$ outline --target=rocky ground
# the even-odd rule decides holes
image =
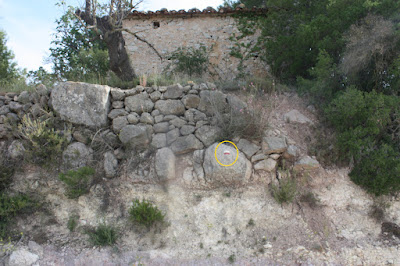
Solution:
[[[183,178],[186,169],[191,167],[191,155],[177,156],[177,176],[182,178],[172,179],[160,184],[146,182],[122,170],[118,176],[112,179],[105,179],[92,187],[90,193],[74,200],[64,197],[64,189],[57,177],[57,170],[53,173],[28,165],[16,175],[12,189],[20,191],[40,191],[46,205],[43,211],[20,218],[16,224],[26,233],[2,261],[6,265],[200,265],[292,265],[296,264],[317,265],[325,264],[340,265],[400,265],[400,240],[393,236],[381,233],[381,224],[369,215],[374,199],[349,180],[349,168],[319,167],[298,177],[298,193],[313,192],[319,200],[313,203],[301,201],[299,195],[293,203],[280,205],[271,195],[268,185],[277,180],[275,174],[255,175],[246,186],[230,187],[223,186],[211,189],[193,185],[193,179]],[[268,135],[286,135],[288,143],[297,146],[299,158],[309,154],[310,139],[314,138],[314,128],[318,123],[314,109],[294,94],[271,95],[265,119],[269,122]],[[135,228],[127,221],[127,210],[134,198],[149,198],[165,213],[168,224],[149,231]],[[120,236],[115,247],[103,248],[90,247],[85,234],[80,231],[87,225],[95,225],[104,220],[120,229]],[[384,217],[388,221],[400,224],[400,202],[398,198],[386,198],[389,206]],[[75,212],[80,214],[78,231],[71,233],[66,226],[69,216]]]

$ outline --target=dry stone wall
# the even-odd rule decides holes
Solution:
[[[288,145],[285,136],[266,133],[262,140],[254,141],[238,138],[234,140],[238,148],[238,153],[234,146],[228,143],[222,143],[217,150],[217,146],[222,140],[222,129],[216,118],[216,109],[222,116],[231,114],[232,109],[246,108],[246,104],[234,95],[227,95],[217,90],[213,83],[144,87],[140,86],[127,90],[76,82],[66,82],[58,85],[50,91],[40,85],[35,92],[9,93],[0,97],[0,132],[2,138],[14,138],[6,124],[12,122],[17,125],[24,113],[39,119],[45,110],[53,110],[61,120],[70,123],[72,130],[68,139],[69,143],[63,154],[63,162],[67,169],[74,169],[85,166],[94,160],[101,160],[102,171],[107,178],[115,177],[119,173],[119,169],[134,159],[129,157],[129,151],[135,151],[135,156],[147,157],[137,167],[127,174],[141,182],[157,182],[171,180],[181,180],[189,185],[197,187],[241,186],[248,183],[254,175],[265,173],[275,174],[279,160],[283,156],[287,159],[294,159],[298,155],[295,145]],[[300,158],[294,167],[298,169],[312,169],[318,167],[318,162],[308,157]],[[24,150],[23,142],[16,140],[8,148],[10,157],[19,157]],[[100,155],[93,154],[92,144],[101,137],[107,148]],[[150,150],[156,151],[151,155]]]

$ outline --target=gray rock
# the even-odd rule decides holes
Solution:
[[[230,166],[223,166],[218,163],[215,156],[215,150],[218,144],[219,143],[215,143],[207,148],[205,152],[203,167],[205,174],[206,182],[212,186],[240,186],[246,184],[250,178],[252,170],[251,164],[242,152],[239,152],[237,162]],[[218,146],[217,153],[217,157],[220,163],[225,165],[229,165],[233,163],[237,155],[237,151],[233,146],[223,143]]]
[[[142,92],[145,90],[143,86],[139,85],[137,85],[136,88],[137,91]]]
[[[27,103],[33,102],[34,103],[40,103],[40,97],[41,99],[40,95],[36,92],[32,92],[29,97],[29,101]]]
[[[108,121],[107,114],[108,116],[110,105],[110,99],[109,95],[110,87],[101,85],[75,82],[66,82],[55,86],[51,93],[51,100],[54,111],[59,114],[61,118],[75,124],[81,124],[90,127],[103,127],[107,125]]]
[[[129,111],[138,113],[139,115],[143,112],[150,112],[153,110],[154,104],[150,99],[148,95],[144,93],[142,93],[137,95],[131,96],[125,98],[125,106]]]
[[[168,148],[162,148],[157,151],[155,158],[155,168],[157,176],[163,181],[173,179],[175,178],[175,156],[173,152]]]
[[[13,113],[7,113],[7,115],[6,116],[9,123],[13,124],[17,123],[20,119],[17,114]]]
[[[164,117],[163,115],[158,115],[156,116],[155,117],[155,123],[159,123],[163,121]]]
[[[201,83],[199,89],[202,90],[208,90],[209,89],[206,83]]]
[[[127,117],[128,123],[131,124],[138,124],[140,120],[140,116],[136,113],[130,113]]]
[[[161,122],[163,123],[158,123],[153,126],[154,132],[157,133],[165,133],[169,131],[169,123],[167,122]]]
[[[38,255],[40,256],[38,257],[43,257],[44,249],[42,246],[37,243],[33,241],[29,241],[28,244],[29,250],[34,253]]]
[[[116,134],[115,134],[109,130],[106,130],[106,131],[101,134],[103,135],[101,135],[103,139],[107,144],[113,148],[115,148],[119,146],[119,140]]]
[[[138,125],[127,125],[121,129],[119,136],[120,140],[124,145],[134,147],[147,146],[150,142],[150,138],[146,127]]]
[[[6,126],[4,124],[0,124],[0,139],[1,139],[7,136],[7,131],[8,133]]]
[[[150,93],[154,92],[155,89],[152,87],[145,87],[145,91],[150,94]]]
[[[180,100],[160,100],[156,102],[155,107],[157,109],[164,115],[183,115],[185,111],[185,108],[183,104]]]
[[[12,252],[9,258],[8,265],[11,266],[30,266],[34,264],[39,260],[39,256],[36,254],[32,253],[27,250],[23,248],[18,248],[18,249]]]
[[[282,153],[287,149],[287,145],[286,141],[284,137],[264,137],[262,143],[262,147],[263,151],[265,154],[278,153]]]
[[[297,110],[293,109],[284,115],[285,122],[286,121],[290,123],[293,122],[303,124],[313,124],[313,122],[308,118],[302,114]]]
[[[160,134],[156,134],[153,136],[151,145],[154,147],[159,148],[157,149],[162,148],[167,146],[166,135],[165,133],[158,133]]]
[[[199,93],[198,90],[192,89],[190,90],[189,90],[188,94],[198,94]]]
[[[182,99],[182,101],[187,109],[193,108],[197,108],[199,105],[200,101],[200,97],[196,95],[191,94],[184,96]]]
[[[169,125],[169,130],[172,130],[176,128],[174,125]]]
[[[218,127],[205,125],[197,129],[195,134],[198,139],[207,147],[211,145],[213,143],[220,138],[221,133],[221,129]]]
[[[114,101],[123,101],[125,97],[125,92],[123,90],[115,88],[111,88],[111,92],[112,98]]]
[[[104,154],[104,167],[105,175],[107,178],[111,178],[115,177],[116,173],[117,173],[118,161],[113,152],[112,152],[109,151]]]
[[[20,157],[23,157],[25,150],[25,149],[21,141],[17,140],[14,140],[10,145],[8,148],[8,154],[11,159],[16,159]]]
[[[17,113],[21,112],[23,108],[24,107],[20,104],[16,102],[12,102],[14,101],[10,102],[9,107],[10,111]]]
[[[153,125],[154,123],[154,119],[151,115],[150,113],[142,113],[141,118],[140,116],[140,121],[141,123]]]
[[[7,105],[3,105],[5,106],[1,106],[0,109],[0,115],[5,115],[10,112],[9,106]]]
[[[167,143],[168,147],[170,145],[177,140],[177,139],[180,135],[180,133],[179,129],[176,128],[171,130],[167,133]]]
[[[176,155],[181,154],[185,154],[193,151],[196,150],[202,149],[204,147],[202,143],[192,134],[191,134],[187,136],[178,137],[176,141],[171,144],[171,148],[172,150]]]
[[[224,113],[228,111],[228,105],[226,101],[226,95],[219,91],[201,91],[200,94],[200,102],[198,108],[200,111],[206,113],[207,115],[211,115],[215,113],[217,111],[223,113]]]
[[[195,176],[200,180],[204,180],[205,175],[203,167],[204,155],[204,150],[195,150],[193,154],[193,168]]]
[[[167,88],[166,86],[160,86],[159,89],[159,91],[163,93],[164,92],[166,92]]]
[[[39,84],[36,88],[36,92],[41,96],[48,96],[50,94],[50,90],[43,84]]]
[[[133,96],[139,93],[139,92],[136,88],[132,88],[134,89],[124,90],[125,96],[126,97]]]
[[[115,101],[112,103],[112,107],[116,109],[124,108],[124,102],[122,101]]]
[[[269,157],[266,155],[262,154],[258,154],[253,156],[252,155],[251,162],[254,163],[258,161],[265,160]]]
[[[112,127],[113,131],[117,134],[119,134],[120,130],[124,127],[129,124],[126,116],[120,116],[116,118],[112,121]]]
[[[198,121],[196,124],[196,129],[198,129],[205,125],[209,125],[209,122],[207,121]]]
[[[86,145],[91,141],[91,132],[86,130],[75,130],[72,134],[73,138],[77,141],[82,143]]]
[[[163,118],[164,121],[169,121],[174,119],[178,117],[175,115],[168,115],[164,116],[164,120]]]
[[[246,156],[249,159],[258,151],[260,150],[260,147],[257,145],[245,139],[240,139],[240,140],[237,146]]]
[[[268,158],[268,159],[257,162],[254,166],[254,169],[257,171],[261,171],[259,170],[270,172],[272,172],[276,170],[277,162],[274,160],[270,158]]]
[[[24,91],[22,92],[21,92],[17,99],[17,101],[23,104],[25,104],[29,102],[30,102],[30,96],[29,92],[25,91]]]
[[[68,169],[75,169],[83,167],[87,165],[89,161],[93,160],[93,151],[90,147],[89,149],[85,144],[79,142],[75,142],[71,144],[70,144],[63,153],[63,160],[64,166]]]
[[[121,148],[117,148],[119,149],[114,150],[114,154],[118,160],[121,160],[125,158],[125,153],[123,149]]]
[[[320,165],[318,161],[308,156],[303,156],[305,157],[300,158],[300,160],[296,162],[293,168],[295,171],[308,170],[313,170],[319,168]]]
[[[298,146],[297,148],[295,145],[289,145],[287,150],[285,151],[283,155],[285,159],[290,159],[288,160],[296,158],[299,152]]]
[[[48,106],[48,97],[46,96],[41,96],[40,100],[39,102],[40,106],[44,108]],[[27,104],[25,105],[27,105],[31,104],[29,103]]]
[[[188,124],[187,123],[186,121],[182,119],[177,117],[177,118],[174,119],[169,121],[170,124],[176,126],[174,127],[180,128],[184,125]]]
[[[217,89],[217,87],[214,83],[210,82],[206,82],[207,87],[212,90],[213,89]]]
[[[206,120],[207,118],[206,114],[197,110],[198,109],[190,109],[185,112],[185,119],[189,122],[193,122],[195,123],[199,121]]]
[[[183,137],[184,136],[191,134],[195,131],[195,127],[190,125],[183,125],[180,129],[180,133]]]
[[[150,99],[154,102],[158,101],[161,97],[161,95],[162,95],[160,91],[155,91],[150,94]]]
[[[233,95],[228,95],[227,97],[227,101],[231,109],[233,109],[235,111],[240,111],[241,109],[245,109],[247,108],[247,104],[238,98],[237,96]]]
[[[152,116],[155,117],[160,115],[160,114],[159,110],[153,110],[151,113]]]
[[[183,93],[183,87],[179,84],[175,84],[177,85],[168,86],[166,92],[164,94],[164,98],[167,99],[177,99],[181,97]]]
[[[281,156],[280,154],[270,154],[269,157],[270,158],[274,160],[278,160]]]
[[[108,115],[108,116],[110,119],[114,119],[119,116],[127,116],[128,114],[128,112],[123,109],[113,109]]]

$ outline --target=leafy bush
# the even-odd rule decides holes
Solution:
[[[155,206],[150,202],[146,200],[144,200],[140,201],[139,199],[135,199],[132,206],[129,210],[129,212],[130,220],[135,223],[146,226],[148,228],[150,228],[153,224],[158,223],[163,223],[165,215]]]
[[[102,223],[95,228],[87,230],[86,231],[85,233],[89,236],[89,240],[92,245],[97,246],[110,246],[116,243],[116,241],[118,237],[117,232],[117,230],[111,226],[104,223]]]
[[[172,53],[170,59],[175,61],[173,64],[173,71],[189,75],[191,77],[195,75],[201,76],[207,69],[208,65],[208,55],[207,51],[206,46],[200,46],[199,48],[189,47],[179,47],[176,51]]]
[[[69,218],[67,225],[67,228],[72,232],[74,231],[78,224],[78,222],[79,216],[77,215],[71,215]]]
[[[400,153],[388,145],[384,144],[382,146],[371,151],[358,162],[355,165],[350,174],[350,177],[353,182],[359,185],[369,192],[374,194],[377,196],[387,194],[398,191],[400,190]]]
[[[297,192],[296,188],[296,184],[294,180],[294,179],[288,177],[281,180],[279,186],[273,185],[271,185],[271,187],[272,195],[277,202],[281,204],[289,202],[292,202]]]
[[[34,202],[26,195],[22,195],[10,196],[0,191],[0,238],[2,238],[8,234],[9,234],[9,226],[12,220],[19,214],[26,210],[31,209],[35,206]]]
[[[67,190],[66,195],[70,198],[77,198],[80,196],[89,192],[89,177],[93,175],[94,175],[95,171],[93,168],[87,167],[83,167],[76,170],[71,170],[66,173],[67,174],[60,173],[59,178],[62,181],[67,185]]]
[[[18,126],[18,134],[26,140],[27,140],[26,154],[26,159],[35,163],[42,165],[47,165],[53,162],[57,157],[61,155],[63,149],[67,142],[66,138],[63,136],[53,128],[50,128],[49,124],[50,120],[33,119],[28,116],[30,115],[24,115],[21,122]]]

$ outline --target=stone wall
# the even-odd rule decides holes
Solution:
[[[263,138],[255,141],[241,138],[234,138],[238,150],[230,143],[221,143],[223,126],[216,117],[232,115],[232,111],[249,108],[237,96],[225,94],[218,90],[213,83],[209,83],[145,87],[140,86],[127,90],[77,82],[66,82],[58,85],[50,91],[41,84],[35,92],[10,93],[0,97],[0,139],[16,139],[19,121],[25,113],[36,119],[46,118],[46,110],[54,112],[60,120],[71,126],[63,126],[62,133],[68,140],[68,145],[63,153],[63,169],[73,169],[82,167],[94,161],[102,166],[95,170],[109,178],[117,176],[121,169],[141,157],[135,169],[125,169],[126,174],[139,182],[164,182],[168,180],[178,180],[197,187],[241,186],[247,184],[255,175],[266,174],[271,182],[270,175],[274,176],[280,158],[293,159],[297,157],[297,148],[287,143],[285,136],[270,134],[266,132]],[[18,158],[24,150],[24,140],[14,140],[8,148],[9,157]],[[298,159],[295,168],[317,168],[318,162],[308,157]],[[98,155],[91,147],[97,142],[102,142],[105,147]],[[290,120],[299,118],[297,114],[288,114]],[[6,125],[14,123],[14,128]]]
[[[206,46],[209,53],[209,70],[211,74],[207,74],[204,78],[212,78],[220,80],[231,80],[239,74],[238,66],[241,60],[230,55],[232,48],[236,43],[229,38],[235,34],[239,34],[235,20],[232,16],[233,13],[217,12],[219,13],[208,13],[204,11],[200,13],[188,13],[184,12],[180,13],[134,14],[124,21],[123,26],[131,32],[135,32],[143,40],[140,40],[131,34],[124,32],[124,36],[126,43],[126,47],[135,70],[139,75],[145,74],[148,75],[161,73],[173,62],[169,60],[169,56],[180,47],[193,47],[197,49],[202,45]],[[260,61],[256,55],[247,60],[246,59],[243,72],[253,75],[264,75],[267,70],[267,66]],[[242,40],[244,43],[255,42],[258,34]],[[154,49],[160,54],[158,56]]]

